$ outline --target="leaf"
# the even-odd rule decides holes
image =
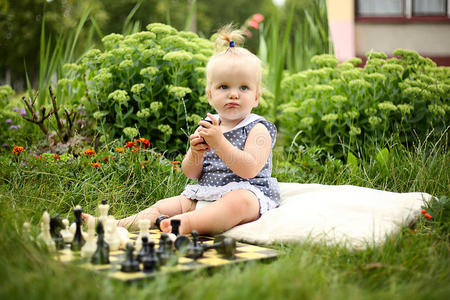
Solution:
[[[380,168],[387,176],[388,172],[389,154],[389,150],[385,147],[380,151],[379,152],[376,157],[376,160]]]
[[[349,151],[348,153],[347,160],[347,164],[352,173],[356,172],[358,169],[358,161],[356,157]]]

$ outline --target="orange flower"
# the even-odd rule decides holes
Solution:
[[[432,216],[428,214],[425,214],[424,217],[430,220],[432,219]]]
[[[60,159],[60,156],[57,154],[55,154],[51,156],[55,159],[53,160],[56,160]]]
[[[13,154],[18,154],[22,152],[25,152],[24,148],[20,146],[14,146],[13,150],[12,151]]]
[[[101,164],[97,162],[98,163],[92,163],[91,166],[95,168],[97,168],[101,166]]]
[[[125,146],[123,147],[126,148],[138,147],[138,144],[135,142],[126,142]]]
[[[141,148],[140,148],[135,148],[130,151],[137,152],[141,150]]]
[[[136,142],[140,143],[143,148],[150,147],[150,143],[148,139],[142,138],[138,138],[140,139],[135,139]]]
[[[258,23],[262,22],[264,20],[264,16],[262,14],[258,13],[257,13],[252,16],[252,20]]]
[[[179,168],[178,164],[180,164],[180,161],[171,161],[169,160],[170,163],[172,163],[172,168],[176,170],[174,171],[178,172],[176,173],[180,172],[180,168]]]
[[[108,162],[110,156],[105,156],[104,158],[103,156],[103,161],[106,162]]]
[[[91,157],[97,154],[96,153],[93,149],[88,149],[84,151],[84,155],[89,155]]]
[[[175,166],[176,165],[180,163],[180,161],[168,161],[171,163]]]
[[[124,152],[124,148],[122,147],[118,147],[114,150],[120,154],[122,154]]]

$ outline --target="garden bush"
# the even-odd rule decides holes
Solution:
[[[63,69],[65,78],[58,81],[59,88],[62,88],[65,96],[71,99],[72,104],[82,104],[89,115],[96,119],[96,129],[103,143],[116,138],[132,139],[140,136],[149,138],[155,147],[169,153],[184,152],[187,144],[187,137],[196,127],[199,120],[204,117],[209,108],[208,99],[204,96],[205,82],[205,64],[213,52],[213,43],[190,32],[180,32],[167,25],[155,23],[147,26],[145,31],[129,35],[111,34],[103,38],[104,51],[96,49],[89,50],[81,59],[81,64],[66,64]]]
[[[399,49],[394,52],[395,57],[389,59],[383,52],[367,52],[367,62],[363,68],[357,67],[362,61],[358,58],[353,58],[340,64],[333,55],[320,55],[312,58],[315,69],[303,71],[289,76],[282,81],[283,101],[280,123],[286,146],[299,141],[305,145],[322,147],[337,157],[341,157],[347,153],[346,147],[363,146],[367,140],[374,144],[381,143],[393,133],[398,136],[401,143],[408,143],[417,137],[422,139],[431,132],[435,137],[441,137],[449,123],[449,115],[450,67],[437,67],[431,60],[422,57],[414,51]]]

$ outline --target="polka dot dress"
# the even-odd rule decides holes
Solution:
[[[278,206],[280,202],[280,193],[277,180],[276,178],[271,177],[272,167],[272,151],[270,154],[266,163],[260,172],[254,178],[246,179],[240,177],[233,173],[227,166],[218,156],[212,148],[210,152],[206,152],[204,157],[202,174],[196,185],[187,185],[182,194],[191,199],[207,201],[214,201],[219,199],[225,194],[234,190],[245,189],[254,193],[257,197],[259,201],[261,215],[269,210]],[[277,132],[275,125],[262,117],[255,114],[250,114],[234,128],[228,131],[223,133],[226,139],[234,146],[243,151],[246,140],[250,131],[256,124],[261,123],[266,126],[272,139],[272,149],[275,143]]]

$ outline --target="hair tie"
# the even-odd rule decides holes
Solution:
[[[234,40],[231,40],[229,43],[229,47],[231,48],[235,47],[235,43]]]

